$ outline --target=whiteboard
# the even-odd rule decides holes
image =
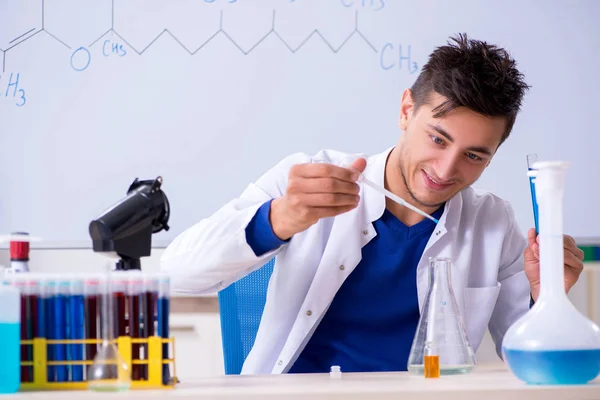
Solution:
[[[351,152],[376,153],[396,144],[400,131],[397,125],[402,90],[412,84],[431,51],[459,31],[509,49],[531,86],[512,134],[474,187],[490,190],[511,202],[523,233],[534,224],[524,156],[535,151],[545,160],[558,159],[571,162],[564,207],[565,231],[578,238],[600,237],[597,176],[600,166],[597,150],[600,28],[600,1],[523,1],[275,0],[0,0],[0,232],[27,231],[44,239],[40,247],[91,247],[87,224],[122,197],[134,178],[152,179],[160,175],[172,207],[171,230],[153,236],[153,245],[161,248],[187,228],[241,193],[247,185],[288,154],[300,151],[312,154],[326,147]]]

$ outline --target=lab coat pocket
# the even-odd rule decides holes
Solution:
[[[468,337],[474,352],[476,352],[483,338],[496,303],[500,290],[501,286],[499,282],[496,286],[484,287],[474,287],[465,289],[465,314],[464,318]]]

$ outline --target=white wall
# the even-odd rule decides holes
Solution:
[[[298,151],[313,153],[325,148],[373,154],[395,144],[401,133],[397,125],[402,90],[413,83],[432,50],[458,32],[505,47],[514,56],[531,87],[512,134],[475,186],[492,191],[512,203],[519,226],[524,232],[533,222],[525,159],[528,152],[537,152],[542,160],[557,159],[571,162],[565,196],[565,231],[576,237],[599,237],[600,209],[582,206],[584,200],[600,198],[600,186],[589,183],[600,166],[595,146],[597,123],[598,66],[600,41],[600,1],[518,0],[490,1],[471,0],[433,1],[283,0],[206,1],[192,0],[123,1],[111,2],[13,0],[0,2],[0,50],[14,46],[10,41],[33,28],[32,37],[4,54],[0,82],[2,124],[0,138],[0,234],[26,230],[54,248],[65,242],[89,245],[88,223],[124,195],[134,178],[151,179],[160,174],[173,209],[169,232],[159,232],[153,244],[165,244],[194,222],[216,210],[283,157]],[[70,61],[84,54],[79,46],[89,47],[92,62],[84,72],[72,69]],[[103,55],[105,39],[125,48],[127,56]],[[223,31],[193,56],[184,49],[195,50],[218,30],[222,11]],[[24,90],[28,103],[19,108],[20,99],[6,95]],[[115,30],[92,45],[109,27],[114,12]],[[45,8],[45,31],[41,31],[42,4]],[[294,49],[306,40],[301,49],[292,53],[282,40]],[[19,73],[19,89],[13,86]]]

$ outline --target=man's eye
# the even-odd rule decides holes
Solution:
[[[443,140],[438,137],[434,136],[431,136],[431,137],[434,142],[434,143],[439,144],[439,145],[444,144]]]
[[[467,156],[471,159],[475,161],[479,161],[483,159],[482,158],[472,153],[467,153]]]

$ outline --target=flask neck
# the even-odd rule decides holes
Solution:
[[[563,226],[563,201],[565,170],[561,168],[548,168],[539,170],[536,179],[536,184],[538,192],[539,231],[540,279],[540,299],[560,299],[566,296],[564,285],[564,249]]]
[[[451,264],[450,260],[444,259],[438,259],[430,263],[429,268],[430,268],[429,275],[429,285],[432,291],[443,293],[449,293],[451,290]]]

